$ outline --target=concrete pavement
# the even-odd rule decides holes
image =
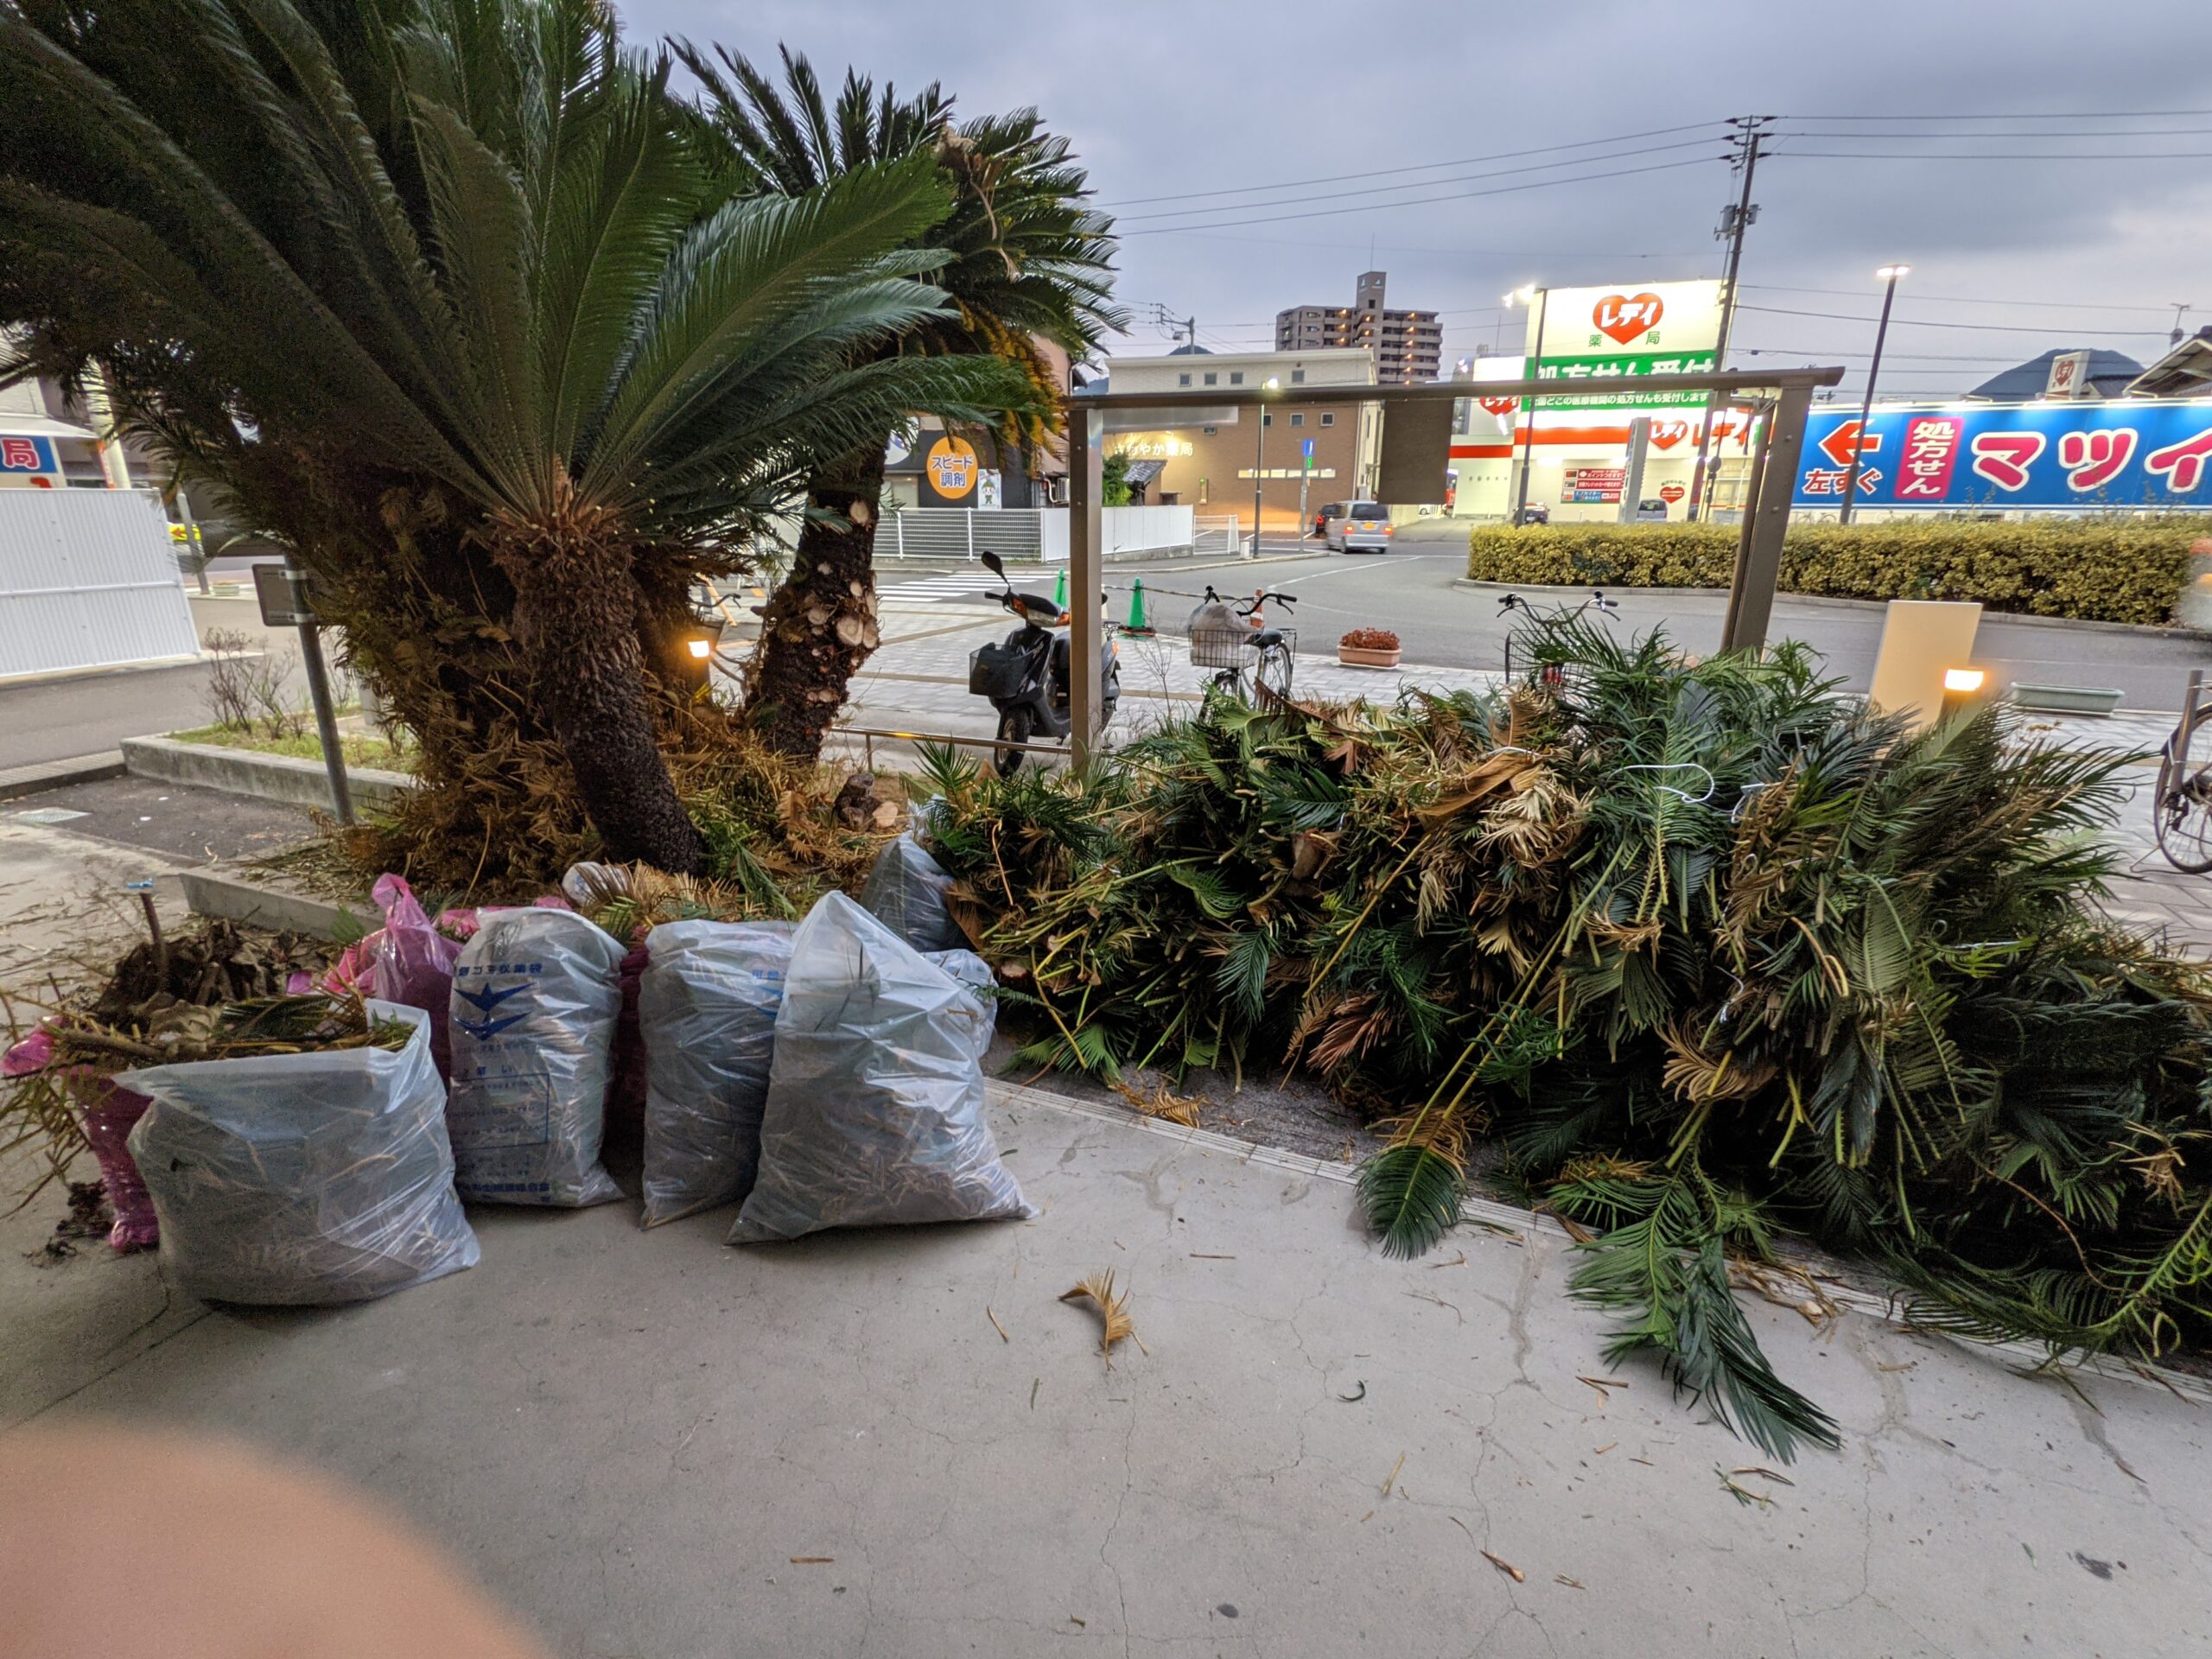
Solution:
[[[1260,1655],[1287,1659],[1390,1655],[2191,1654],[2212,1639],[2205,1597],[2212,1421],[2196,1402],[2134,1377],[2027,1378],[1997,1355],[1914,1337],[1855,1312],[1823,1330],[1764,1302],[1747,1310],[1778,1370],[1837,1414],[1845,1444],[1781,1470],[1683,1404],[1649,1367],[1603,1363],[1604,1319],[1566,1300],[1567,1248],[1543,1230],[1469,1228],[1421,1262],[1385,1260],[1357,1223],[1347,1170],[995,1089],[998,1140],[1042,1215],[1035,1223],[836,1233],[773,1248],[727,1249],[728,1211],[641,1234],[626,1204],[570,1214],[477,1210],[483,1265],[376,1304],[329,1312],[215,1311],[163,1288],[159,1256],[29,1265],[25,1218],[5,1223],[0,1270],[0,1423],[115,1419],[239,1435],[366,1488],[413,1519],[563,1656]],[[1058,1295],[1103,1267],[1130,1289],[1137,1335],[1103,1363],[1093,1316]]]

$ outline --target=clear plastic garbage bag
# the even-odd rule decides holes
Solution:
[[[445,1094],[430,1053],[428,1015],[421,1009],[370,1001],[372,1015],[405,1020],[415,1031],[400,1052],[372,1047],[176,1064],[134,1071],[116,1081],[152,1099],[128,1140],[159,1220],[162,1256],[175,1283],[203,1300],[246,1304],[334,1304],[369,1300],[476,1264],[480,1251],[457,1198],[444,1117]]]
[[[581,1208],[622,1196],[601,1160],[613,1043],[621,1003],[619,971],[627,949],[586,918],[564,909],[531,908],[483,911],[480,925],[455,963],[449,1023],[454,1068],[447,1116],[461,1196],[472,1201]]]
[[[861,906],[915,950],[926,953],[964,947],[968,942],[949,910],[946,895],[954,880],[922,845],[912,827],[880,849],[861,894]]]
[[[925,959],[969,988],[976,995],[982,1011],[982,1017],[973,1027],[974,1047],[979,1064],[987,1055],[995,1030],[996,1009],[996,982],[995,975],[983,958],[969,950],[959,949],[924,953]]]
[[[643,1221],[649,1227],[745,1198],[754,1184],[760,1157],[761,1122],[768,1093],[776,1018],[783,1002],[795,928],[789,923],[690,920],[657,925],[648,933],[639,1004],[647,1083],[643,1134]]]
[[[985,1112],[981,1058],[990,1014],[975,989],[923,957],[851,899],[834,893],[822,899],[798,930],[777,1032],[757,1180],[728,1238],[734,1243],[787,1238],[831,1227],[1033,1216],[1000,1159]]]

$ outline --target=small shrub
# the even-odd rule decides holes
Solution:
[[[2145,624],[2168,622],[2187,575],[2192,544],[2212,535],[2212,518],[2173,517],[2158,519],[2108,518],[1990,522],[1943,518],[1846,525],[1825,523],[1791,525],[1785,540],[1780,575],[1783,591],[1799,594],[1855,598],[1977,601],[1993,611]],[[1478,528],[1471,534],[1469,575],[1478,580],[1563,586],[1726,588],[1732,576],[1739,531],[1735,525],[1672,524],[1662,525],[1576,524]]]
[[[1339,640],[1340,646],[1360,650],[1382,651],[1395,651],[1400,648],[1400,637],[1390,630],[1373,627],[1357,627],[1344,633]]]

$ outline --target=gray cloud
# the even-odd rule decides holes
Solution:
[[[1851,5],[1744,0],[1576,0],[1540,7],[1306,0],[1125,0],[1113,7],[1020,6],[980,13],[874,0],[633,0],[620,8],[633,41],[673,33],[770,56],[779,41],[807,53],[827,78],[850,64],[912,87],[938,79],[972,111],[1034,103],[1079,149],[1105,203],[1124,203],[1129,232],[1185,226],[1124,241],[1122,296],[1197,316],[1207,344],[1263,344],[1278,307],[1344,297],[1370,260],[1390,270],[1394,301],[1445,311],[1448,351],[1515,334],[1491,308],[1511,283],[1658,281],[1720,271],[1713,226],[1733,189],[1717,143],[1589,163],[1583,173],[1711,156],[1668,171],[1399,207],[1299,198],[1397,181],[1373,179],[1185,202],[1132,200],[1481,156],[1751,113],[1777,114],[1782,132],[1853,132],[1885,124],[1810,117],[1889,116],[1893,130],[1941,133],[2212,128],[2212,116],[2066,122],[2063,111],[2212,111],[2212,64],[2202,51],[2205,0],[1855,0]],[[2102,345],[2145,358],[2162,348],[2174,301],[2196,304],[2191,326],[2212,321],[2212,130],[2157,138],[1866,140],[1785,137],[1762,169],[1744,276],[1746,303],[1738,344],[1776,357],[1861,365],[1871,339],[1876,264],[1910,261],[1884,387],[1948,394],[2051,345]],[[2038,153],[2197,152],[2189,159],[2037,160]],[[1520,184],[1535,174],[1395,192],[1435,196]],[[1556,156],[1477,163],[1414,180],[1516,167]],[[1611,147],[1619,153],[1701,136],[1682,132]],[[1821,152],[1896,151],[1896,160],[1823,159]],[[1289,220],[1274,215],[1347,206],[1352,213]],[[2016,333],[1935,327],[1936,321],[2003,323]],[[1188,207],[1207,210],[1186,219],[1134,218]],[[2001,160],[1939,159],[1964,149],[2005,152]],[[1923,118],[1980,114],[2026,118],[1978,123]],[[1147,324],[1131,346],[1165,344]]]

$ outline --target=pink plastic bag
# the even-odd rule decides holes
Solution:
[[[376,881],[372,894],[385,915],[385,925],[373,938],[372,994],[381,999],[422,1009],[429,1014],[432,1054],[441,1077],[448,1076],[450,1057],[447,1019],[454,963],[463,947],[435,929],[404,878],[389,872]]]
[[[150,1198],[125,1144],[127,1135],[150,1103],[149,1097],[122,1088],[82,1067],[73,1068],[65,1079],[79,1108],[86,1139],[100,1171],[105,1193],[115,1216],[107,1240],[111,1249],[124,1254],[153,1248],[158,1243],[158,1224]],[[22,1077],[46,1069],[53,1060],[52,1033],[43,1028],[7,1051],[0,1064],[0,1077]]]

